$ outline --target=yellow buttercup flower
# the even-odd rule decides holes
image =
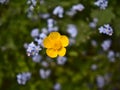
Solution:
[[[59,55],[60,56],[64,56],[66,53],[66,48],[64,47],[68,46],[69,42],[69,41],[68,37],[64,35],[60,35],[60,33],[56,32],[52,32],[43,40],[43,44],[45,48],[47,48],[46,52],[49,57],[54,58],[58,56]]]

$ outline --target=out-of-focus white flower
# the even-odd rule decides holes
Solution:
[[[28,43],[27,51],[26,49],[27,53],[28,56],[33,56],[38,55],[39,51],[41,50],[40,46],[36,46],[33,42],[29,44]]]
[[[97,65],[96,64],[92,64],[91,68],[92,70],[96,70],[97,69]]]
[[[61,86],[60,83],[56,83],[53,88],[55,90],[61,90]]]
[[[101,45],[102,49],[105,51],[106,51],[110,48],[111,44],[111,40],[107,39],[108,40],[104,40]]]
[[[97,24],[93,22],[90,22],[89,25],[91,28],[96,28],[96,26]]]
[[[50,18],[47,20],[47,28],[48,26],[47,30],[48,32],[57,31],[58,31],[58,26],[55,26],[56,22],[54,19]]]
[[[48,62],[44,61],[42,61],[41,64],[43,67],[48,67],[49,66]]]
[[[68,24],[67,29],[68,34],[69,33],[72,38],[75,38],[76,37],[78,32],[76,26],[73,24]]]
[[[108,5],[108,0],[97,0],[94,4],[97,6],[101,9],[106,9],[106,8]]]
[[[36,55],[32,57],[33,62],[39,63],[41,61],[42,57],[43,56],[37,55]]]
[[[47,36],[47,32],[49,32],[44,30],[45,31],[43,31],[42,29],[42,32],[38,34],[38,35],[35,39],[34,37],[34,41],[36,41],[39,46],[43,46],[43,42],[42,44],[44,38]]]
[[[27,0],[27,3],[28,5],[31,4],[31,0]]]
[[[50,28],[54,26],[55,22],[55,20],[51,18],[50,18],[48,19],[47,20],[47,24],[48,28]]]
[[[47,28],[43,28],[41,29],[42,33],[43,33],[47,35],[48,33],[48,32]]]
[[[40,4],[44,4],[45,2],[45,0],[39,0],[40,2]]]
[[[109,24],[105,24],[105,25],[100,27],[99,29],[98,27],[99,33],[101,33],[106,34],[110,36],[113,34],[113,30]]]
[[[34,28],[31,32],[31,36],[34,38],[39,36],[39,29],[38,28]]]
[[[118,52],[116,52],[115,56],[119,58],[120,58],[120,53]]]
[[[98,18],[93,18],[93,22],[96,23],[98,22]]]
[[[53,10],[53,14],[56,15],[58,15],[59,18],[62,18],[63,16],[64,10],[62,6],[58,6],[54,8],[56,9]]]
[[[72,8],[73,11],[83,11],[85,7],[84,8],[83,4],[75,4],[77,5],[73,5]]]
[[[92,46],[96,47],[97,45],[97,41],[96,40],[92,40],[91,42]]]
[[[31,0],[31,2],[35,7],[37,3],[37,0]]]
[[[27,81],[31,78],[31,73],[29,72],[25,72],[17,75],[17,80],[18,84],[25,85]]]
[[[43,19],[48,19],[50,16],[51,15],[47,13],[43,14],[40,13],[39,16]]]
[[[33,14],[33,12],[29,11],[27,13],[27,17],[30,18],[32,18]]]
[[[70,37],[69,40],[70,45],[71,45],[75,44],[76,40],[75,39]]]
[[[30,11],[33,11],[34,10],[34,6],[32,5],[30,5],[29,8]]]
[[[92,28],[96,28],[96,27],[98,20],[97,18],[93,18],[93,21],[89,23],[89,26]]]
[[[25,44],[23,45],[26,50],[28,46],[28,44],[27,43],[23,43]]]
[[[72,10],[67,11],[66,14],[66,15],[70,16],[74,16],[77,12],[76,11],[71,9]]]
[[[109,51],[107,56],[110,62],[115,62],[115,55],[114,51],[110,50],[112,51]]]
[[[39,73],[42,79],[45,79],[49,77],[51,73],[51,70],[47,69],[49,70],[40,69]]]
[[[57,57],[57,64],[62,65],[64,65],[67,60],[67,57],[63,56],[65,57],[59,57],[61,56]]]
[[[0,3],[3,4],[8,2],[10,0],[0,0]]]
[[[99,88],[103,88],[105,84],[105,81],[103,76],[99,75],[98,77],[97,75],[96,82],[97,80],[97,85]]]
[[[30,5],[36,6],[37,2],[37,0],[27,0],[27,4],[29,5],[32,4]]]
[[[39,38],[35,38],[35,42],[36,41],[38,45],[41,45],[43,41],[43,39]]]
[[[58,31],[59,27],[58,29],[58,26],[53,26],[55,27],[48,28],[48,32]]]
[[[40,33],[39,36],[42,40],[43,39],[47,36],[45,33]]]
[[[83,11],[85,7],[83,6],[85,5],[80,4],[76,4],[75,6],[74,4],[70,10],[65,13],[70,16],[74,16],[77,12],[78,11]]]
[[[104,78],[107,84],[108,83],[109,83],[112,76],[112,74],[110,73],[106,73],[104,76]]]

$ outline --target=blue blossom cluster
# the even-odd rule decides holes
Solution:
[[[17,75],[17,80],[18,84],[23,85],[25,85],[27,81],[31,78],[31,73],[29,72],[24,72]]]
[[[40,46],[36,46],[33,42],[29,44],[28,43],[27,51],[26,49],[27,53],[28,56],[33,56],[38,55],[39,51],[41,50]]]
[[[97,0],[94,4],[97,6],[101,9],[106,9],[106,8],[108,5],[108,0]]]
[[[100,33],[101,33],[111,36],[113,34],[113,30],[109,24],[106,24],[98,28],[99,32]]]

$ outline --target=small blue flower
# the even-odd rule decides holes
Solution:
[[[98,75],[96,79],[97,83],[97,85],[99,88],[103,88],[105,84],[105,81],[103,76],[99,75]]]
[[[51,72],[51,70],[49,68],[48,70],[40,69],[39,72],[41,78],[44,79],[48,78],[50,76]]]
[[[77,12],[78,11],[83,11],[85,8],[83,4],[75,4],[77,5],[73,5],[70,10],[69,10],[65,13],[69,16],[74,16]]]
[[[110,62],[115,62],[115,55],[114,51],[110,50],[112,51],[109,51],[107,56]]]
[[[48,67],[49,65],[49,63],[45,61],[42,61],[41,64],[43,67]]]
[[[41,55],[36,55],[32,57],[33,62],[39,63],[41,61],[42,57]]]
[[[31,35],[34,39],[34,37],[38,37],[39,33],[39,29],[38,28],[34,28],[31,32]]]
[[[62,65],[64,65],[67,60],[67,57],[58,57],[57,60],[57,64]]]
[[[94,4],[97,6],[101,9],[106,9],[106,8],[108,5],[108,0],[97,0]]]
[[[33,42],[29,44],[26,51],[27,51],[27,55],[29,56],[33,56],[38,55],[39,51],[41,50],[40,46],[36,46]]]
[[[62,18],[63,16],[64,10],[62,6],[57,6],[53,11],[54,16],[55,15],[58,15],[59,18]]]
[[[111,44],[112,41],[108,39],[106,40],[104,40],[101,45],[102,49],[105,51],[106,51],[110,48]]]
[[[99,33],[101,33],[111,36],[113,34],[113,30],[109,24],[105,24],[105,25],[100,27],[99,29],[98,27]]]
[[[77,36],[78,32],[77,27],[73,24],[68,24],[67,29],[68,34],[69,33],[72,38],[75,38]]]
[[[91,70],[95,70],[99,67],[95,64],[92,64],[91,66]]]
[[[18,84],[25,85],[27,81],[31,78],[31,73],[29,72],[25,72],[17,75],[17,80]]]
[[[81,11],[85,9],[85,7],[81,4],[75,4],[77,5],[73,5],[72,10],[75,11]]]
[[[60,83],[56,83],[53,88],[55,90],[61,90],[61,84]]]

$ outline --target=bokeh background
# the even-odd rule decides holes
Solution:
[[[95,0],[37,0],[37,4],[34,7],[34,9],[31,16],[30,12],[31,13],[28,9],[30,8],[30,4],[27,4],[28,0],[0,0],[0,2],[5,1],[4,3],[0,3],[0,90],[61,90],[116,90],[120,90],[120,46],[120,9],[119,0],[108,0],[108,7],[104,10],[102,10],[98,7],[94,5]],[[56,21],[59,28],[59,30],[57,31],[70,37],[70,36],[67,32],[67,24],[74,24],[77,28],[77,36],[74,38],[75,42],[71,45],[67,47],[67,52],[65,56],[68,60],[62,65],[58,65],[55,58],[50,60],[48,59],[44,49],[39,53],[42,57],[42,61],[47,61],[48,66],[41,65],[41,62],[34,62],[31,57],[27,57],[26,50],[24,47],[24,43],[30,43],[33,39],[30,34],[33,29],[38,28],[40,32],[43,27],[47,27],[47,19],[52,17]],[[25,85],[20,85],[17,81],[17,75],[24,72],[31,72],[31,78],[27,81]],[[78,11],[75,15],[71,16],[66,15],[65,12],[69,10],[72,6],[80,3],[85,7],[83,11]],[[99,33],[98,28],[105,24],[109,24],[113,29],[113,34],[112,36],[101,34]],[[64,15],[62,19],[52,13],[55,6],[62,6],[64,9]],[[39,71],[40,69],[51,70],[51,74],[45,79],[41,78]],[[111,40],[110,48],[105,51],[101,45],[105,40]],[[91,27],[90,24],[96,17],[98,21],[95,27]],[[46,20],[41,15],[46,13],[50,15]],[[59,82],[58,89],[54,89],[54,85]],[[112,51],[112,56],[107,55]]]

